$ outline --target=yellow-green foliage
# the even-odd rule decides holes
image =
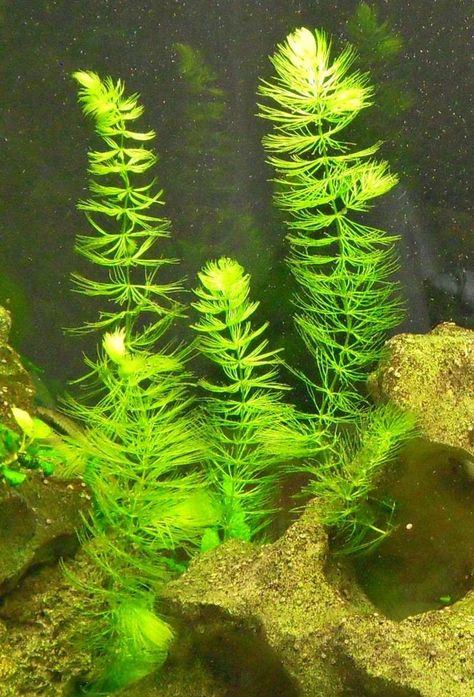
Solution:
[[[204,446],[188,395],[187,349],[160,343],[170,324],[183,310],[173,297],[180,283],[160,283],[156,277],[163,266],[174,262],[156,251],[156,242],[169,235],[170,221],[157,215],[157,208],[162,205],[162,191],[154,191],[155,180],[143,181],[143,177],[156,160],[154,153],[145,147],[155,134],[133,130],[133,123],[143,113],[135,95],[125,98],[123,84],[107,78],[103,82],[95,73],[81,72],[74,74],[81,86],[80,99],[85,113],[92,117],[104,148],[90,152],[91,197],[79,205],[91,223],[91,234],[78,236],[77,251],[105,273],[98,279],[75,275],[77,290],[105,301],[97,321],[89,322],[78,331],[109,330],[101,336],[97,358],[85,358],[89,373],[80,382],[84,394],[67,402],[68,412],[82,423],[83,433],[69,438],[71,446],[79,456],[72,461],[84,475],[94,494],[94,510],[83,539],[84,547],[105,577],[105,586],[91,585],[85,590],[103,597],[108,621],[107,631],[100,631],[95,645],[105,674],[97,683],[117,687],[141,676],[164,657],[172,632],[153,611],[161,586],[180,565],[179,552],[187,556],[199,546],[204,530],[216,522],[216,514],[202,474],[195,467],[204,457]],[[103,617],[96,617],[97,626],[102,626]]]
[[[376,409],[366,413],[369,405],[360,389],[369,369],[379,358],[388,331],[394,327],[402,316],[400,287],[390,278],[399,265],[394,246],[397,237],[360,222],[360,215],[370,210],[373,199],[389,191],[397,182],[386,162],[373,159],[381,143],[357,151],[344,137],[344,131],[362,110],[370,106],[373,94],[367,75],[353,69],[355,53],[349,46],[333,58],[330,42],[324,32],[301,28],[290,34],[271,59],[276,74],[272,79],[262,81],[259,91],[266,101],[260,106],[260,115],[271,122],[273,130],[262,139],[276,174],[276,202],[286,213],[291,253],[288,264],[298,284],[295,323],[313,360],[314,370],[301,375],[314,402],[319,423],[333,425],[335,441],[324,464],[304,463],[303,470],[312,475],[307,491],[326,500],[326,519],[348,552],[361,551],[382,538],[388,530],[377,525],[378,514],[372,496],[379,475],[396,450],[413,431],[413,419],[392,410]],[[352,438],[341,437],[341,427],[350,423]]]
[[[362,150],[355,150],[344,138],[343,131],[371,101],[373,92],[367,76],[351,68],[355,58],[355,52],[349,47],[332,59],[330,43],[324,32],[301,28],[290,35],[271,58],[276,74],[274,79],[262,81],[259,92],[267,100],[260,107],[260,115],[273,124],[273,131],[265,136],[263,142],[276,173],[276,203],[287,213],[288,239],[291,247],[290,268],[298,284],[296,324],[316,367],[315,375],[307,374],[305,378],[321,419],[330,422],[356,417],[363,402],[358,386],[365,378],[367,369],[378,359],[387,333],[401,318],[399,286],[390,279],[398,264],[394,248],[395,237],[373,227],[360,223],[360,214],[371,209],[371,200],[389,191],[398,179],[389,172],[387,162],[373,160],[380,143]]]
[[[217,491],[220,504],[220,518],[217,532],[224,539],[235,537],[249,540],[271,521],[278,484],[285,470],[285,464],[292,460],[313,454],[321,448],[321,435],[308,425],[304,427],[301,417],[292,406],[283,401],[283,390],[289,389],[280,383],[278,375],[279,351],[270,349],[264,335],[268,323],[255,327],[252,323],[252,317],[259,304],[249,300],[250,278],[235,260],[222,258],[215,262],[209,262],[199,274],[200,286],[194,291],[198,299],[193,305],[201,316],[193,326],[200,336],[198,349],[219,366],[223,378],[219,382],[199,381],[209,394],[203,401],[204,421],[208,447],[206,460],[213,489]]]

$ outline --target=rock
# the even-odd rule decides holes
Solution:
[[[416,415],[421,437],[408,444],[389,473],[381,497],[396,501],[395,530],[378,548],[377,554],[363,560],[359,566],[359,580],[370,597],[390,617],[398,619],[442,606],[444,597],[449,604],[460,599],[472,589],[474,580],[474,539],[472,533],[474,513],[474,332],[445,322],[426,335],[401,334],[387,341],[385,355],[378,368],[369,378],[369,389],[376,402],[391,401]]]
[[[9,338],[11,327],[11,317],[10,313],[7,309],[0,305],[0,345],[7,343]]]
[[[8,345],[8,338],[11,326],[10,314],[4,307],[0,306],[0,423],[16,430],[19,430],[12,416],[11,407],[15,406],[30,413],[34,412],[34,400],[35,390],[33,380],[23,366],[19,356],[15,350]]]
[[[80,693],[79,687],[90,677],[94,668],[93,659],[87,645],[87,637],[94,638],[89,614],[94,611],[92,602],[84,591],[78,589],[58,565],[42,566],[36,573],[26,576],[18,587],[2,599],[0,606],[0,696],[5,697],[77,697]],[[86,558],[82,558],[79,552],[78,558],[67,562],[67,569],[81,582],[86,584],[94,574],[94,570]]]
[[[427,590],[435,592],[428,610],[396,621],[380,613],[362,593],[349,567],[330,558],[326,533],[319,522],[318,505],[312,504],[276,543],[259,547],[234,540],[196,559],[182,577],[166,587],[164,608],[183,628],[181,643],[190,647],[184,654],[181,675],[188,674],[189,666],[204,668],[216,684],[196,694],[208,697],[220,686],[227,697],[293,697],[463,697],[474,692],[473,646],[474,640],[474,594],[471,574],[473,550],[456,525],[464,525],[468,534],[472,493],[457,465],[474,460],[474,332],[444,323],[427,335],[400,335],[387,342],[387,353],[378,370],[370,378],[370,391],[378,402],[392,401],[417,415],[422,436],[401,463],[400,493],[409,491],[415,510],[402,505],[400,528],[385,542],[395,565],[391,572],[386,559],[382,563],[394,577],[401,569],[408,574],[423,598]],[[173,664],[161,676],[171,676],[169,692],[150,679],[143,695],[196,695],[184,682],[179,686],[180,673]],[[459,573],[462,577],[453,604],[443,607],[439,597]],[[427,576],[426,560],[433,557],[427,586],[418,588],[418,575]],[[419,507],[420,490],[428,498],[425,506]],[[400,547],[408,549],[407,558],[400,558]],[[449,535],[456,535],[460,545],[451,544]],[[140,695],[140,683],[131,694]],[[375,557],[383,554],[383,543]],[[421,542],[415,554],[416,539]]]
[[[83,483],[78,480],[61,480],[54,478],[44,478],[37,473],[33,473],[18,487],[11,487],[4,480],[0,482],[0,596],[12,590],[23,576],[31,569],[40,565],[51,563],[74,553],[78,547],[77,530],[82,525],[82,514],[86,514],[90,507],[90,497]]]
[[[426,335],[400,334],[386,342],[386,354],[378,368],[369,378],[369,391],[376,402],[391,401],[416,415],[424,437],[430,442],[462,449],[468,461],[474,459],[474,330],[464,329],[452,323],[442,323]]]
[[[318,508],[312,504],[276,543],[260,547],[233,541],[198,558],[181,578],[168,585],[165,594],[167,608],[189,632],[190,654],[203,665],[219,684],[227,687],[226,696],[239,697],[316,697],[463,697],[474,692],[473,646],[474,636],[474,595],[469,595],[451,607],[395,622],[379,614],[359,591],[347,571],[331,563],[326,535],[319,521]],[[158,681],[150,695],[195,694],[184,690],[169,693],[161,690]],[[216,693],[202,691],[202,697]]]

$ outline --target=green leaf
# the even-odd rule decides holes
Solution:
[[[34,424],[33,419],[28,412],[20,408],[12,407],[11,409],[14,418],[16,422],[25,435],[29,437],[29,438],[33,438],[34,430]]]
[[[9,484],[13,486],[17,486],[21,484],[26,478],[26,474],[10,468],[4,466],[0,468],[1,474]]]
[[[53,433],[51,427],[43,421],[35,417],[32,420],[33,427],[32,430],[32,439],[46,439],[50,437]]]

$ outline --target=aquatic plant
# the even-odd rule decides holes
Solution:
[[[299,29],[288,37],[271,59],[277,75],[272,81],[263,80],[258,92],[276,105],[260,104],[260,115],[273,123],[275,129],[264,137],[263,142],[277,175],[275,201],[288,215],[289,240],[291,251],[289,266],[299,286],[299,292],[294,300],[297,311],[295,318],[296,325],[317,367],[317,380],[305,375],[305,382],[314,400],[319,419],[334,423],[341,419],[357,416],[365,401],[357,387],[364,381],[367,369],[378,359],[388,331],[396,325],[402,317],[399,285],[390,279],[399,265],[393,244],[398,237],[359,222],[359,214],[371,209],[371,200],[389,191],[397,182],[396,176],[390,173],[386,162],[372,160],[381,143],[354,152],[341,134],[363,108],[370,106],[373,89],[368,85],[368,77],[356,70],[349,72],[355,58],[355,52],[349,46],[331,61],[329,41],[323,32]]]
[[[163,203],[161,191],[154,192],[155,181],[143,183],[142,177],[157,159],[145,145],[155,134],[132,130],[134,121],[143,113],[135,95],[125,98],[123,83],[106,78],[103,82],[95,73],[82,71],[73,74],[80,85],[80,98],[85,114],[92,117],[105,149],[89,152],[91,197],[79,204],[91,225],[92,234],[78,236],[77,251],[104,272],[99,279],[74,275],[77,291],[107,301],[97,320],[88,322],[77,331],[105,331],[96,359],[86,358],[89,373],[78,382],[83,394],[67,402],[68,413],[80,421],[84,431],[68,439],[74,453],[68,472],[82,472],[94,495],[94,511],[83,540],[84,548],[104,576],[103,585],[91,584],[88,591],[103,598],[108,608],[97,621],[98,680],[90,692],[107,691],[135,679],[163,660],[173,633],[158,616],[152,617],[158,591],[179,563],[176,554],[198,546],[204,529],[214,522],[213,508],[201,476],[192,466],[203,457],[203,445],[192,412],[188,394],[187,349],[169,344],[158,345],[173,320],[183,312],[174,295],[181,285],[177,282],[159,283],[157,273],[174,260],[160,256],[154,244],[169,235],[170,222],[154,212]]]
[[[312,477],[305,491],[321,500],[321,519],[329,530],[338,554],[353,555],[369,552],[393,531],[392,517],[397,503],[387,498],[382,499],[375,493],[382,477],[393,462],[406,442],[416,434],[416,421],[414,416],[389,403],[364,413],[358,421],[353,423],[351,430],[339,432],[332,447],[325,452],[326,457],[318,463],[307,461],[303,470]]]
[[[235,260],[224,257],[207,263],[199,275],[200,285],[195,291],[198,300],[192,304],[199,311],[200,317],[193,327],[200,335],[198,350],[219,366],[222,380],[214,383],[202,378],[200,384],[209,395],[203,399],[204,427],[208,448],[206,459],[211,485],[216,492],[220,511],[218,526],[206,536],[207,545],[233,537],[250,540],[271,522],[278,486],[285,471],[285,462],[315,454],[323,447],[321,435],[309,425],[304,426],[302,418],[290,404],[283,402],[283,391],[287,389],[278,378],[279,350],[269,349],[268,340],[263,338],[268,322],[254,328],[251,321],[259,302],[249,301],[250,277]]]
[[[410,153],[414,152],[414,140],[416,136],[413,129],[406,133],[402,123],[407,121],[407,112],[416,104],[416,95],[410,92],[405,74],[407,62],[402,60],[404,45],[403,37],[396,32],[389,20],[380,18],[377,7],[361,1],[355,9],[347,24],[346,32],[350,43],[356,47],[358,66],[365,71],[370,71],[371,80],[376,86],[376,109],[365,110],[350,126],[349,140],[358,143],[382,139],[384,152],[389,156],[392,165],[402,169],[405,184],[413,174],[413,164]]]
[[[79,71],[73,75],[81,86],[79,97],[85,114],[94,118],[96,132],[105,144],[106,149],[89,152],[89,172],[93,178],[88,184],[92,197],[81,202],[77,206],[84,211],[94,234],[77,236],[76,251],[92,263],[107,270],[108,280],[89,279],[79,274],[73,275],[77,290],[85,295],[104,298],[113,304],[111,311],[101,310],[97,321],[90,322],[75,330],[81,332],[120,326],[124,328],[127,341],[134,346],[146,347],[154,345],[180,311],[180,305],[173,297],[182,288],[179,282],[157,283],[157,277],[163,266],[173,264],[175,260],[157,255],[156,242],[170,236],[170,223],[166,218],[157,216],[154,210],[163,205],[162,190],[154,191],[155,179],[143,184],[137,182],[156,162],[156,155],[143,144],[154,138],[154,131],[140,132],[131,130],[133,122],[141,116],[143,108],[137,101],[137,95],[124,96],[124,87],[119,79],[115,84],[109,77],[103,81],[93,72]],[[137,319],[148,322],[137,334],[133,333]]]
[[[388,331],[396,326],[402,316],[400,285],[391,279],[399,264],[395,249],[396,236],[360,222],[360,214],[370,210],[373,199],[388,192],[398,182],[385,162],[372,159],[381,143],[356,151],[344,140],[343,131],[371,102],[373,91],[367,75],[351,69],[355,58],[355,51],[349,46],[332,60],[330,43],[324,32],[302,28],[289,35],[271,59],[277,76],[261,82],[259,94],[267,99],[260,107],[260,116],[273,123],[273,131],[264,136],[263,142],[276,173],[275,202],[286,213],[291,253],[288,262],[299,288],[294,301],[296,326],[314,362],[314,374],[299,373],[313,401],[319,423],[331,425],[336,439],[334,449],[341,451],[338,457],[317,468],[307,463],[304,468],[314,476],[306,491],[324,496],[328,504],[326,522],[334,526],[344,541],[346,550],[355,551],[361,548],[363,538],[371,531],[377,540],[385,533],[376,526],[376,513],[365,504],[376,485],[378,475],[389,457],[413,430],[413,419],[390,410],[368,412],[369,405],[362,389],[368,370],[379,359]],[[352,434],[350,448],[341,436],[345,424],[360,431],[358,451]]]
[[[369,209],[371,199],[388,191],[396,180],[385,163],[371,160],[379,145],[353,152],[339,134],[370,101],[371,90],[364,75],[347,72],[355,56],[348,48],[330,64],[326,35],[302,29],[290,35],[272,59],[279,77],[262,83],[260,93],[278,104],[260,107],[262,115],[273,122],[276,128],[264,141],[277,172],[277,203],[289,213],[290,267],[301,289],[295,299],[297,326],[316,368],[312,376],[299,372],[313,399],[315,412],[309,420],[282,399],[285,387],[278,378],[279,356],[263,336],[267,325],[254,326],[252,319],[258,304],[249,300],[249,277],[235,260],[224,258],[210,262],[201,270],[194,307],[200,315],[193,326],[200,338],[194,346],[218,367],[222,380],[200,380],[205,395],[198,409],[188,391],[193,382],[187,367],[191,349],[163,340],[170,325],[185,312],[175,296],[182,283],[160,281],[159,272],[175,261],[156,252],[156,243],[170,235],[170,222],[155,213],[164,200],[154,181],[143,183],[143,175],[156,163],[156,155],[145,146],[155,133],[134,131],[133,122],[143,114],[136,95],[125,97],[123,83],[88,72],[75,73],[85,114],[92,117],[105,149],[89,153],[90,198],[80,203],[93,231],[79,236],[75,249],[103,273],[98,279],[75,274],[76,290],[102,301],[98,318],[75,330],[102,332],[97,358],[85,358],[89,373],[77,383],[84,395],[68,401],[68,412],[82,423],[83,430],[68,439],[75,453],[69,471],[82,472],[94,494],[94,510],[83,537],[84,546],[103,579],[84,588],[104,600],[106,607],[96,623],[97,680],[88,693],[109,692],[139,677],[164,660],[173,631],[156,613],[161,587],[195,550],[209,548],[230,537],[251,539],[268,525],[281,472],[303,471],[312,478],[307,491],[325,499],[327,524],[334,526],[347,549],[361,550],[386,531],[378,527],[371,497],[379,474],[411,431],[412,421],[389,407],[371,411],[359,389],[368,368],[379,356],[386,332],[401,317],[397,286],[389,278],[398,265],[393,247],[396,238],[359,222],[358,214]]]
[[[28,470],[40,470],[47,476],[53,474],[56,466],[63,463],[61,454],[55,449],[50,441],[53,435],[52,429],[43,421],[37,417],[33,417],[26,411],[16,407],[12,407],[12,414],[22,434],[20,435],[4,424],[0,424],[0,477],[12,486],[18,486],[26,479]]]

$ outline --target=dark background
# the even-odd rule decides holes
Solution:
[[[288,298],[292,286],[282,261],[286,253],[285,228],[271,204],[272,188],[260,141],[267,125],[255,117],[257,77],[271,74],[268,56],[288,32],[300,26],[322,27],[332,34],[337,49],[348,38],[358,46],[362,68],[369,67],[378,90],[375,105],[354,129],[358,144],[384,138],[384,153],[400,176],[401,184],[377,207],[376,220],[383,227],[401,234],[402,279],[408,303],[408,318],[403,328],[424,332],[440,320],[453,319],[468,326],[474,326],[474,233],[471,135],[473,123],[473,0],[381,0],[371,3],[386,34],[398,37],[398,50],[384,54],[378,41],[371,42],[355,19],[358,1],[207,0],[101,1],[94,0],[0,1],[1,56],[0,163],[0,302],[8,302],[15,320],[12,341],[19,351],[45,370],[45,379],[53,388],[81,372],[82,350],[94,350],[95,338],[85,343],[63,334],[62,329],[93,317],[95,310],[87,299],[71,292],[70,272],[82,264],[73,251],[75,235],[87,228],[75,205],[87,192],[87,149],[98,145],[76,102],[76,85],[69,75],[76,69],[89,69],[124,80],[129,91],[138,91],[146,110],[140,126],[157,130],[156,150],[160,156],[158,175],[168,203],[166,214],[173,220],[173,252],[184,259],[179,275],[186,274],[191,288],[196,284],[195,275],[205,259],[224,253],[236,256],[252,275],[254,297],[262,299],[261,318],[272,321],[274,342],[292,353],[294,340]],[[178,43],[191,49],[197,74],[187,71]]]

